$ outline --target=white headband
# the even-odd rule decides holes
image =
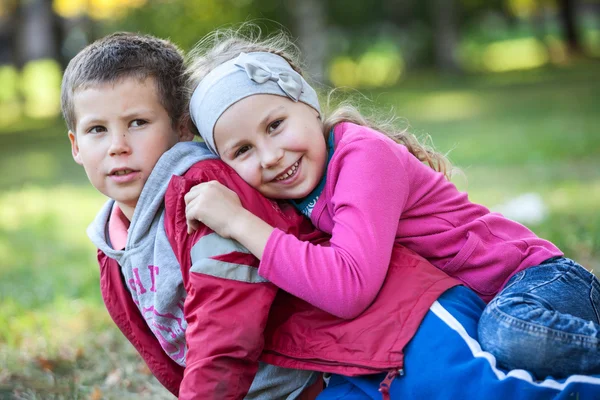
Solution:
[[[255,52],[251,53],[242,53],[237,57],[218,66],[203,78],[195,90],[190,101],[190,112],[191,118],[203,139],[213,153],[218,154],[214,141],[214,126],[222,114],[233,104],[246,97],[257,94],[270,94],[288,97],[294,101],[300,101],[312,107],[320,113],[320,108],[316,92],[289,64],[284,58],[275,54],[266,52]]]

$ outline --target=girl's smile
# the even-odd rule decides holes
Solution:
[[[297,176],[297,174],[301,159],[297,161],[290,167],[290,168],[275,177],[274,181],[287,184],[291,183],[295,180],[293,178]]]

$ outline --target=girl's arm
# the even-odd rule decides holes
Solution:
[[[377,296],[387,273],[396,236],[401,213],[404,209],[408,199],[409,187],[404,161],[390,145],[378,137],[353,142],[339,148],[330,163],[323,196],[327,196],[329,203],[320,220],[313,218],[321,229],[332,226],[330,243],[328,247],[311,244],[275,229],[269,238],[259,266],[259,274],[284,290],[330,313],[342,318],[354,318],[367,308]],[[329,213],[332,219],[332,224],[323,223]]]
[[[332,161],[325,190],[331,190],[331,203],[333,222],[332,236],[329,246],[316,245],[274,228],[242,208],[236,195],[216,182],[195,187],[186,198],[188,221],[198,218],[222,236],[236,239],[261,260],[259,274],[286,291],[330,313],[342,318],[354,318],[370,305],[379,291],[387,273],[400,215],[408,197],[408,185],[402,161],[388,144],[377,138],[358,141],[344,146]]]

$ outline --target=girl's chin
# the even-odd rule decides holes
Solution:
[[[268,188],[271,190],[260,192],[266,197],[277,200],[301,200],[308,196],[314,189],[310,187],[293,187],[286,189],[282,189],[281,186],[274,188]],[[305,186],[304,184],[300,186]]]

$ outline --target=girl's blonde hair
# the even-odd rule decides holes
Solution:
[[[271,35],[263,36],[260,26],[250,23],[244,23],[239,28],[217,29],[199,41],[195,47],[188,55],[188,99],[203,78],[215,68],[225,62],[237,57],[240,53],[261,52],[268,52],[276,54],[284,58],[296,72],[301,75],[315,88],[314,83],[303,74],[299,48],[291,40],[289,34],[282,29]],[[368,127],[380,132],[400,144],[406,147],[410,153],[433,169],[444,174],[448,180],[451,175],[451,164],[445,155],[435,151],[432,146],[421,143],[414,134],[405,129],[400,130],[394,126],[395,117],[386,121],[363,116],[359,110],[347,102],[339,104],[328,116],[323,118],[324,134],[328,134],[333,127],[342,122],[349,122]],[[198,132],[191,122],[191,118],[187,115],[191,131]]]

